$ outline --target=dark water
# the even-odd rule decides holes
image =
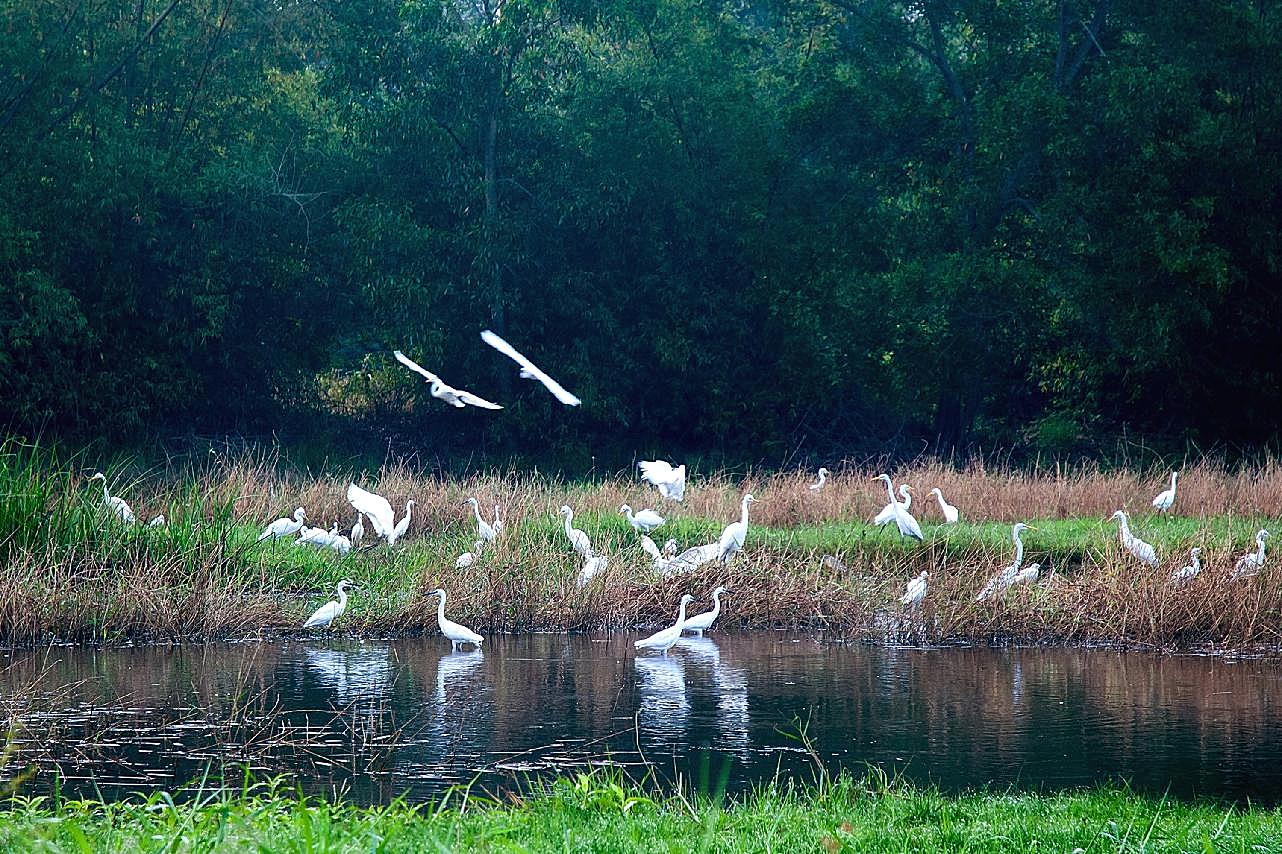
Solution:
[[[244,764],[260,775],[286,773],[306,789],[377,803],[403,793],[419,798],[474,779],[489,792],[526,785],[540,775],[611,765],[715,791],[722,776],[732,792],[778,775],[812,779],[814,765],[796,736],[800,721],[827,768],[863,771],[867,763],[951,790],[989,785],[1046,791],[1123,778],[1142,791],[1279,803],[1282,796],[1282,669],[1276,662],[1157,656],[1074,649],[920,649],[833,645],[773,633],[685,640],[668,659],[634,655],[630,636],[491,636],[482,653],[452,653],[441,638],[362,643],[350,640],[93,650],[68,648],[0,653],[0,708],[17,723],[18,753],[0,773],[3,779],[30,762],[38,771],[20,790],[38,794],[60,773],[64,791],[111,797],[126,791],[173,787]]]

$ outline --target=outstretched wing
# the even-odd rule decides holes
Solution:
[[[669,483],[673,478],[674,470],[670,464],[662,459],[653,461],[640,461],[638,465],[643,479],[656,486],[662,483]]]
[[[455,389],[458,398],[463,402],[469,405],[485,409],[496,410],[502,409],[503,407],[469,392],[459,389]]]
[[[521,376],[538,380],[562,403],[571,406],[577,406],[582,402],[578,397],[569,392],[557,382],[542,371],[503,339],[488,329],[481,333],[482,340],[490,346],[512,359],[522,368]]]
[[[421,366],[405,355],[401,351],[397,350],[393,354],[397,360],[411,370],[421,375],[429,382],[440,382],[439,377]]]
[[[367,491],[352,483],[347,489],[347,498],[350,504],[358,511],[365,514],[371,521],[376,535],[386,537],[394,531],[394,514],[390,503],[383,497]]]

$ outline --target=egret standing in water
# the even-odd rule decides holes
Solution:
[[[808,487],[809,491],[816,492],[823,488],[830,473],[825,467],[819,467],[817,474],[817,480]]]
[[[105,475],[101,472],[97,472],[90,478],[90,482],[97,480],[103,480],[103,504],[115,514],[121,521],[132,524],[136,522],[136,517],[129,505],[123,499],[110,495],[106,483]]]
[[[918,607],[923,601],[927,591],[927,586],[928,572],[923,570],[919,575],[909,581],[906,586],[905,593],[901,599],[901,604],[914,608]]]
[[[1231,576],[1232,580],[1256,575],[1263,566],[1265,557],[1265,541],[1270,535],[1267,530],[1261,529],[1256,536],[1257,549],[1253,552],[1249,552],[1241,557],[1236,564]]]
[[[487,543],[492,542],[496,539],[497,533],[493,526],[482,517],[479,510],[479,504],[476,498],[470,497],[464,501],[472,507],[478,527],[478,533],[479,539]]]
[[[748,528],[749,506],[756,500],[751,493],[746,493],[741,502],[741,515],[740,519],[724,528],[718,543],[718,557],[724,563],[728,564],[733,555],[741,549],[745,541]]]
[[[1118,509],[1111,517],[1119,521],[1119,535],[1122,546],[1135,557],[1144,563],[1153,566],[1157,566],[1159,562],[1154,547],[1133,534],[1130,529],[1127,517],[1124,511]]]
[[[595,554],[590,541],[585,532],[572,526],[574,511],[567,505],[562,505],[559,509],[559,514],[565,517],[564,524],[564,530],[574,551],[586,560]]]
[[[257,538],[259,542],[268,538],[275,539],[287,537],[299,532],[304,526],[306,516],[304,508],[300,506],[294,511],[293,518],[280,518],[271,523]]]
[[[929,494],[936,495],[945,524],[954,524],[958,522],[959,518],[959,512],[956,507],[946,502],[940,489],[937,487],[931,490]]]
[[[439,587],[429,595],[440,596],[437,612],[438,625],[443,635],[451,641],[451,650],[457,649],[464,644],[472,644],[479,648],[483,641],[483,637],[477,634],[467,627],[449,620],[444,616],[446,596],[446,592]]]
[[[632,527],[640,533],[646,533],[664,524],[667,520],[651,509],[644,509],[634,514],[633,510],[629,504],[622,504],[618,511],[625,516]]]
[[[1170,488],[1158,494],[1151,502],[1153,507],[1159,512],[1164,512],[1169,510],[1175,502],[1176,496],[1176,484],[1178,476],[1178,471],[1172,471],[1170,483]]]
[[[700,636],[711,627],[721,613],[721,604],[720,597],[727,592],[725,587],[719,585],[711,594],[713,605],[712,610],[688,618],[683,625],[683,631],[692,631]]]
[[[689,603],[693,602],[693,596],[687,594],[682,596],[680,602],[679,613],[676,621],[672,626],[655,633],[647,638],[633,642],[637,650],[645,649],[659,651],[666,657],[669,649],[676,643],[680,636],[686,621],[686,610]]]
[[[348,599],[347,588],[356,589],[354,583],[345,579],[339,582],[337,586],[337,601],[330,601],[318,608],[304,624],[302,628],[327,628],[343,614],[346,608]]]
[[[921,529],[915,518],[908,514],[905,508],[895,501],[893,490],[893,481],[888,474],[884,473],[872,479],[880,479],[885,483],[895,523],[902,536],[914,538],[919,541],[925,541]],[[903,489],[911,491],[911,487],[905,485]]]

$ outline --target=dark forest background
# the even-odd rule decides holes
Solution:
[[[158,436],[239,435],[296,441],[396,442],[441,453],[542,456],[685,451],[739,459],[1011,448],[1052,455],[1106,454],[1120,435],[1168,448],[1255,448],[1278,440],[1282,392],[1282,3],[1214,1],[785,2],[441,0],[0,0],[0,402],[9,430],[126,445]],[[400,347],[452,383],[508,405],[502,413],[447,409],[389,356]],[[486,326],[500,332],[585,401],[565,409],[478,340]]]

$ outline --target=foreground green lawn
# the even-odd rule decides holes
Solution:
[[[886,787],[842,779],[826,791],[768,788],[721,809],[706,799],[656,797],[598,775],[555,783],[548,793],[502,806],[458,793],[439,804],[364,808],[296,798],[266,789],[179,806],[163,795],[116,804],[14,800],[0,815],[0,851],[239,851],[270,852],[571,851],[642,852],[673,851],[1049,851],[1053,852],[1282,851],[1282,814],[1274,810],[1174,803],[1113,789],[1047,796],[1023,794],[970,794],[955,796],[893,785]]]

